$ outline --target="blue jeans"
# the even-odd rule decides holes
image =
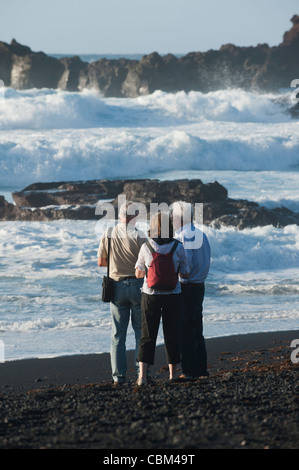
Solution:
[[[113,299],[110,303],[110,308],[112,320],[111,343],[111,359],[112,377],[115,382],[125,382],[127,369],[126,342],[127,329],[129,324],[130,318],[135,335],[135,355],[134,360],[136,373],[138,376],[139,368],[139,364],[137,361],[137,357],[141,333],[141,288],[143,284],[143,279],[126,279],[128,280],[113,281]]]

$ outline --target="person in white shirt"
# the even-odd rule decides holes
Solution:
[[[163,330],[168,363],[169,365],[169,378],[174,379],[177,364],[181,362],[179,340],[179,323],[181,286],[178,277],[178,272],[183,278],[188,278],[188,264],[185,251],[182,244],[173,238],[174,231],[169,214],[159,213],[151,219],[150,230],[150,241],[141,247],[136,265],[136,278],[144,278],[142,290],[141,306],[142,316],[142,326],[138,357],[140,368],[140,372],[137,385],[142,385],[146,382],[145,375],[147,366],[154,364],[156,342],[161,316],[163,323]],[[150,267],[153,271],[153,258],[157,257],[156,253],[165,257],[172,253],[172,257],[170,265],[171,271],[167,269],[165,280],[167,284],[162,291],[162,283],[156,287],[151,287],[152,283],[148,282],[151,278]],[[162,227],[168,226],[168,236],[163,236],[163,232]],[[169,280],[173,275],[173,288],[170,290],[168,286]]]
[[[181,359],[182,373],[181,378],[188,379],[200,377],[208,377],[207,359],[207,355],[203,331],[203,304],[205,289],[205,281],[210,269],[211,248],[207,236],[193,224],[193,205],[183,201],[179,201],[172,204],[172,216],[174,228],[176,229],[176,238],[183,243],[187,256],[190,271],[188,279],[180,279],[182,292],[181,299],[180,332]]]

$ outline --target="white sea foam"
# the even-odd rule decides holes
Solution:
[[[240,231],[231,227],[224,227],[220,230],[214,230],[207,226],[205,230],[212,244],[213,248],[212,256],[215,261],[214,266],[215,272],[226,273],[229,275],[233,273],[251,272],[269,272],[271,276],[277,271],[293,269],[298,269],[299,263],[299,227],[296,225],[290,225],[282,229],[277,229],[271,226],[253,228]]]
[[[170,126],[201,121],[217,121],[248,123],[260,123],[291,122],[291,117],[287,110],[293,103],[286,99],[283,105],[276,95],[263,94],[256,94],[238,89],[214,91],[206,94],[193,91],[187,93],[183,91],[175,93],[169,93],[157,91],[150,95],[139,97],[135,99],[125,98],[104,98],[94,91],[86,90],[80,93],[46,89],[40,90],[36,89],[21,91],[6,88],[5,99],[1,101],[0,112],[0,129],[40,129],[53,129],[113,127],[151,127]]]
[[[105,329],[110,331],[111,326],[111,322],[107,319],[101,319],[95,320],[87,319],[69,318],[59,321],[53,317],[46,317],[46,318],[15,322],[5,321],[0,321],[0,333],[9,332],[31,332],[43,330],[64,330],[76,328],[78,329],[85,328],[97,328],[102,330]]]
[[[81,180],[98,178],[157,177],[162,179],[199,178],[207,183],[216,180],[228,188],[230,197],[255,200],[269,207],[284,205],[298,211],[299,123],[286,113],[288,103],[279,104],[275,96],[254,94],[238,90],[228,90],[204,94],[196,92],[170,94],[159,92],[135,99],[106,99],[92,92],[68,93],[52,90],[36,90],[18,91],[8,89],[0,105],[0,185],[6,185],[4,193],[37,181]],[[95,233],[95,223],[90,221],[60,221],[48,223],[28,222],[1,222],[0,227],[0,331],[8,360],[26,357],[49,357],[57,355],[108,351],[110,347],[110,306],[100,301],[102,275],[106,271],[97,267],[97,247],[101,233]],[[260,331],[271,331],[298,328],[299,320],[299,227],[292,225],[278,230],[271,226],[242,230],[226,227],[217,230],[205,227],[212,249],[211,271],[207,280],[204,316],[205,337]],[[134,333],[129,329],[127,347],[134,348]],[[158,342],[163,342],[163,335],[159,332]]]
[[[239,90],[226,90],[205,94],[197,92],[169,94],[157,91],[151,95],[134,99],[102,98],[94,92],[70,93],[52,90],[38,90],[18,91],[10,89],[6,91],[6,99],[0,103],[0,161],[1,165],[0,184],[22,186],[37,181],[48,181],[147,176],[151,173],[174,170],[279,170],[299,170],[299,126],[270,95],[257,95]]]
[[[62,220],[54,222],[19,222],[15,223],[5,222],[0,223],[0,243],[1,265],[7,267],[0,275],[9,278],[23,276],[26,280],[51,279],[61,276],[71,281],[82,282],[93,278],[96,271],[95,260],[101,234],[96,232],[97,224],[92,221],[67,221]],[[205,230],[212,246],[213,272],[230,274],[234,273],[261,272],[272,272],[284,270],[297,269],[299,265],[299,227],[295,225],[289,225],[282,229],[271,226],[251,228],[240,231],[232,227],[224,227],[218,230],[205,226]]]
[[[234,126],[196,125],[178,128],[138,129],[109,129],[109,131],[101,129],[52,131],[40,131],[34,134],[23,131],[12,131],[0,132],[0,152],[1,164],[0,185],[24,185],[39,181],[53,181],[104,178],[135,177],[148,175],[159,171],[176,170],[234,170],[245,171],[274,170],[279,171],[298,170],[299,160],[299,127],[295,124],[275,125],[258,129],[254,127],[238,129]],[[293,125],[294,134],[290,135],[292,129]]]
[[[200,92],[192,91],[188,93],[182,91],[174,94],[157,91],[150,95],[140,97],[136,100],[139,104],[157,112],[162,112],[169,117],[174,117],[190,121],[206,120],[213,121],[248,122],[281,122],[290,121],[290,116],[287,112],[287,108],[291,103],[290,99],[285,99],[284,104],[282,104],[277,95],[269,94],[258,94],[238,89],[229,89],[227,90],[220,90],[204,94]]]
[[[95,234],[95,223],[91,221],[60,221],[48,223],[34,222],[0,223],[0,280],[3,294],[0,299],[0,333],[6,345],[7,357],[13,359],[35,355],[39,357],[65,354],[84,353],[109,350],[111,324],[109,306],[100,301],[101,281],[105,269],[97,267],[96,255],[100,234]],[[256,331],[297,328],[299,321],[299,292],[298,288],[299,272],[299,227],[294,225],[279,229],[269,226],[239,231],[233,228],[214,229],[210,227],[204,227],[212,248],[211,270],[206,284],[205,311],[205,329],[207,337]],[[134,347],[134,334],[130,328],[127,345],[130,349]],[[164,340],[160,331],[158,343]]]

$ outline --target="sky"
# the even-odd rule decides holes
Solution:
[[[299,0],[141,0],[0,0],[0,41],[9,42],[14,38],[19,42],[30,47],[34,51],[43,51],[48,54],[147,54],[155,51],[161,54],[184,54],[194,51],[206,51],[210,49],[219,49],[223,44],[232,43],[238,46],[254,46],[260,43],[268,43],[270,47],[279,44],[282,40],[283,33],[291,27],[290,18],[295,14],[299,14]]]

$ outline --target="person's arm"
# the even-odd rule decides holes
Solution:
[[[145,271],[141,270],[138,268],[136,268],[135,273],[136,278],[139,279],[144,278],[145,276]]]
[[[144,251],[144,247],[145,245],[143,244],[139,252],[138,259],[135,266],[135,274],[136,278],[140,279],[145,277],[145,266]]]
[[[105,258],[99,257],[98,260],[98,266],[101,267],[107,267],[108,265],[107,258]]]
[[[108,265],[106,246],[107,239],[106,237],[106,233],[104,233],[101,240],[98,251],[98,266],[101,267],[107,267]]]
[[[179,272],[179,276],[184,279],[188,279],[189,277],[189,273],[183,274]]]
[[[188,257],[186,251],[183,246],[182,244],[181,246],[180,253],[181,255],[179,265],[179,276],[183,279],[188,279],[189,277],[190,271],[190,267]]]

